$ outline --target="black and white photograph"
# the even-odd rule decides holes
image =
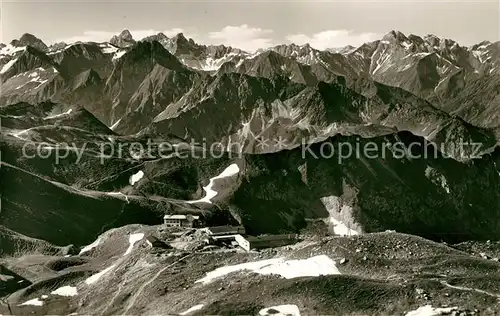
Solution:
[[[0,0],[0,315],[193,316],[216,315],[295,316],[335,315],[344,316],[500,316],[500,0],[145,0]]]

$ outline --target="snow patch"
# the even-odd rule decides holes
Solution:
[[[7,44],[6,46],[0,49],[0,55],[12,55],[17,52],[25,50],[26,46],[17,47],[10,44]]]
[[[96,247],[100,244],[101,238],[99,238],[92,243],[82,248],[79,254],[80,255],[91,250]]]
[[[121,50],[123,51],[119,51],[115,53],[112,59],[112,60],[116,60],[120,58],[128,51],[124,50]]]
[[[421,307],[420,307],[416,310],[408,312],[405,316],[437,316],[445,314],[448,314],[458,309],[457,307],[441,308],[434,308],[430,305],[426,305]]]
[[[180,58],[181,62],[189,67],[200,70],[207,71],[216,71],[225,63],[231,61],[235,58],[241,54],[235,52],[231,52],[219,58],[214,58],[214,56],[208,56],[204,59],[199,59],[195,60]]]
[[[376,61],[375,59],[376,66],[374,70],[372,71],[372,75],[374,74],[378,71],[383,67],[385,62],[389,60],[391,56],[390,54],[386,54],[386,50],[384,50],[384,51],[379,57]],[[372,63],[373,65],[373,62]]]
[[[237,69],[243,64],[246,59],[243,59],[243,58],[239,60],[235,67]]]
[[[44,119],[44,120],[56,118],[61,117],[67,115],[69,115],[72,111],[72,109],[69,109],[69,110],[63,113],[54,115],[48,116],[42,119]]]
[[[129,239],[129,246],[124,255],[125,256],[131,253],[136,242],[137,242],[143,239],[144,235],[144,233],[138,233],[134,234],[130,234]]]
[[[272,115],[273,119],[282,117],[283,118],[287,118],[293,121],[297,120],[308,119],[302,115],[300,109],[291,107],[292,106],[287,105],[287,103],[284,103],[279,100],[276,100],[271,103],[271,107]],[[264,125],[265,123],[261,124]]]
[[[352,216],[353,212],[353,208],[351,206],[344,204],[341,198],[334,196],[328,196],[320,198],[320,199],[330,215],[328,222],[332,225],[333,233],[337,235],[346,236],[359,235],[360,232],[350,228],[349,222],[347,225],[343,222],[336,218],[344,219],[348,219]]]
[[[109,192],[106,194],[113,196],[123,196],[125,199],[128,205],[129,201],[130,202],[128,198],[128,195],[125,194],[121,192]]]
[[[483,63],[484,62],[483,57],[484,57],[484,53],[479,51],[473,50],[475,51],[472,51],[473,56],[478,59],[480,63]]]
[[[130,185],[133,185],[143,178],[144,174],[145,173],[141,170],[139,171],[130,177],[129,181]]]
[[[401,41],[401,45],[406,49],[409,49],[412,45],[412,43],[409,43],[405,41],[403,41],[402,43]]]
[[[251,272],[266,275],[278,275],[287,279],[308,276],[333,275],[341,274],[337,268],[334,261],[325,255],[319,255],[308,259],[288,260],[281,258],[271,259],[228,266],[221,267],[211,272],[207,273],[205,277],[196,281],[195,283],[202,283],[206,284],[231,273],[243,271],[247,270]]]
[[[17,58],[16,58],[14,59],[13,59],[8,62],[4,65],[0,71],[0,74],[3,74],[7,72],[14,64],[17,60]]]
[[[329,218],[330,222],[333,226],[334,235],[347,236],[359,235],[359,232],[356,231],[347,227],[346,225],[341,222],[337,220],[332,217]]]
[[[196,305],[183,312],[180,313],[180,315],[186,315],[192,312],[200,310],[203,308],[204,304],[200,304]]]
[[[43,301],[42,301],[38,298],[34,298],[36,299],[29,300],[17,306],[43,306]]]
[[[68,286],[63,286],[51,292],[50,294],[55,295],[63,296],[68,297],[75,296],[78,294],[77,289],[76,287]]]
[[[85,280],[85,283],[88,285],[94,284],[95,283],[104,275],[108,272],[112,270],[116,265],[113,265],[109,267],[98,273],[91,276]]]
[[[418,53],[414,53],[412,56],[416,58],[422,57],[420,58],[422,58],[427,56],[431,54],[432,53],[420,52]]]
[[[22,130],[16,133],[10,134],[13,136],[21,140],[22,140],[26,141],[27,139],[20,136],[22,134],[28,133],[30,129],[25,129],[27,130]]]
[[[211,57],[209,57],[205,60],[205,64],[201,66],[201,70],[209,71],[213,71],[219,69],[223,62],[224,62],[225,58],[215,59]]]
[[[112,129],[112,130],[117,127],[121,120],[121,119],[118,120],[109,128]]]
[[[259,315],[264,316],[300,316],[300,312],[298,307],[296,305],[288,304],[286,305],[282,305],[270,307],[262,309],[259,311]]]
[[[215,180],[230,177],[239,173],[240,170],[237,164],[232,164],[226,168],[221,174],[215,177],[210,179],[209,184],[202,189],[205,191],[205,195],[206,196],[201,199],[193,201],[186,202],[191,204],[196,203],[203,202],[211,204],[211,199],[216,196],[218,192],[212,189],[212,188],[214,184]]]
[[[45,83],[48,82],[48,79],[44,79],[46,80],[38,81],[39,83],[39,85],[33,89],[37,89],[38,88]]]
[[[110,45],[108,46],[103,47],[102,51],[104,52],[102,53],[108,54],[112,54],[118,51],[118,48]]]

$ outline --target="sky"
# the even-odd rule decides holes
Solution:
[[[415,34],[421,36],[432,34],[457,41],[462,45],[471,45],[485,40],[500,41],[500,5],[498,0],[440,1],[436,0],[392,1],[357,0],[349,1],[280,0],[270,1],[255,0],[251,1],[226,0],[222,1],[185,0],[129,1],[95,0],[91,1],[53,0],[22,1],[18,0],[0,0],[1,22],[0,42],[7,43],[25,33],[32,33],[48,44],[60,41],[106,41],[124,29],[129,29],[136,40],[161,31],[170,37],[180,32],[202,44],[225,44],[250,51],[283,43],[309,44],[318,49],[341,47],[348,45],[356,46],[368,41],[378,39],[391,30],[399,30],[406,34]]]

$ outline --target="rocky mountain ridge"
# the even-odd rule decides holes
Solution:
[[[296,112],[290,117],[292,125],[285,128],[291,136],[288,143],[297,144],[296,135],[306,135],[313,139],[341,133],[343,129],[330,124],[375,124],[402,131],[407,130],[431,140],[442,139],[449,144],[451,139],[461,139],[465,143],[475,142],[485,144],[481,153],[490,152],[496,144],[498,120],[493,86],[497,85],[495,44],[483,42],[470,48],[461,47],[457,43],[432,36],[422,38],[393,31],[384,36],[380,41],[365,44],[354,50],[346,49],[343,54],[316,50],[308,45],[282,45],[250,54],[229,47],[199,45],[179,34],[170,39],[161,33],[136,43],[128,31],[124,31],[108,43],[77,43],[55,51],[44,52],[29,45],[19,51],[19,43],[31,42],[40,43],[31,35],[23,36],[23,40],[11,44],[14,50],[3,49],[9,60],[2,67],[0,76],[3,82],[2,104],[51,101],[83,106],[105,124],[121,134],[161,132],[160,121],[169,129],[185,116],[190,120],[201,116],[192,113],[211,106],[192,106],[213,99],[218,103],[224,94],[228,97],[237,82],[247,87],[223,102],[252,92],[252,85],[261,85],[264,90],[255,91],[256,96],[267,98],[262,106],[272,113]],[[329,94],[331,102],[336,103],[334,90],[338,90],[359,105],[344,123],[336,114],[334,119],[311,120],[299,95],[323,98]],[[227,135],[226,131],[210,132],[213,141],[224,139],[223,144],[234,139],[241,144],[251,140],[233,127],[240,125],[244,126],[251,120],[263,120],[259,130],[252,130],[252,136],[265,132],[276,116],[254,113],[255,100],[251,98],[248,109],[235,116],[224,118],[236,135]],[[193,58],[207,62],[207,58],[224,59],[237,59],[221,63],[216,73],[198,70],[189,61]],[[178,137],[201,135],[206,131],[179,132]],[[471,106],[455,105],[466,98]],[[317,111],[322,111],[332,106],[323,99],[325,109]],[[127,45],[116,44],[119,39],[127,41]],[[471,110],[472,104],[483,111]],[[280,135],[284,132],[275,131],[273,135]],[[488,64],[475,62],[478,58]],[[398,87],[410,93],[403,94]],[[258,150],[249,146],[250,151]]]

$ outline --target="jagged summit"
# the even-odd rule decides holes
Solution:
[[[289,43],[291,44],[280,44],[272,47],[272,49],[280,49],[284,48],[289,49],[293,49],[310,50],[315,50],[314,47],[313,49],[309,43],[307,43],[300,45],[293,43]]]
[[[344,54],[352,52],[356,49],[356,47],[351,45],[346,45],[348,46],[340,47],[335,47],[326,49],[326,51],[332,52],[333,53],[337,53]]]
[[[164,33],[160,32],[159,33],[142,38],[141,41],[157,41],[161,43],[163,43],[169,39]]]
[[[309,65],[315,63],[317,60],[317,55],[320,51],[315,49],[308,43],[302,45],[298,45],[294,43],[289,44],[285,44],[277,45],[266,50],[258,51],[261,53],[270,50],[280,54],[280,55],[298,60],[298,61]]]
[[[125,29],[118,35],[113,36],[110,40],[109,42],[114,45],[118,47],[127,47],[133,45],[135,42],[129,30]]]
[[[170,38],[166,44],[167,48],[171,53],[176,54],[181,54],[198,53],[198,52],[202,46],[195,43],[192,38],[187,39],[183,33],[177,33],[174,37]]]
[[[35,36],[29,33],[24,33],[19,39],[15,39],[11,41],[11,45],[16,47],[31,46],[43,51],[47,50],[47,46],[42,40]]]
[[[408,34],[408,39],[419,46],[424,44],[425,42],[423,38],[419,36],[414,34],[410,34],[409,36]]]
[[[389,32],[382,37],[382,41],[395,42],[403,42],[408,40],[408,37],[407,39],[406,35],[399,31],[398,31],[393,30]]]
[[[429,34],[425,36],[423,38],[426,42],[432,46],[439,46],[441,39],[435,35],[433,34]]]
[[[177,34],[171,38],[169,40],[171,44],[172,45],[180,47],[188,46],[195,47],[202,46],[195,43],[195,41],[191,38],[187,39],[183,32]]]
[[[132,41],[133,39],[133,38],[129,30],[126,29],[122,31],[119,35],[120,38],[128,41]]]
[[[162,44],[157,41],[150,41],[152,42],[144,41],[140,41],[135,44],[121,59],[127,59],[131,61],[136,61],[143,60],[149,58],[155,58],[163,60],[168,60],[173,63],[177,65],[182,65]]]
[[[172,37],[172,40],[178,42],[187,42],[188,40],[185,36],[183,32],[181,32]]]
[[[56,43],[55,43],[51,45],[50,44],[49,50],[53,51],[57,51],[63,49],[68,46],[68,44],[64,42],[58,42]]]
[[[485,47],[487,47],[493,43],[491,42],[486,40],[471,46],[471,49],[474,50]],[[496,43],[498,43],[497,41]]]

